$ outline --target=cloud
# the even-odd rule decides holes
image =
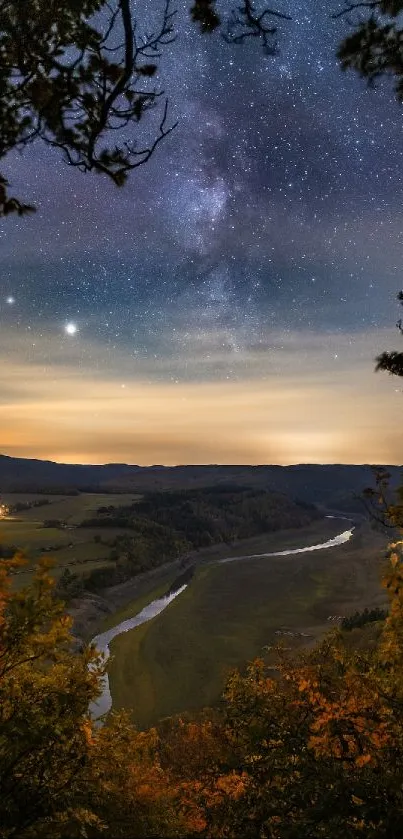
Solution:
[[[74,357],[63,363],[59,342],[58,366],[46,368],[23,353],[21,335],[15,345],[7,341],[8,354],[0,353],[0,408],[1,452],[9,454],[73,462],[190,463],[403,462],[403,441],[401,435],[401,398],[397,380],[373,373],[373,357],[388,341],[378,333],[358,335],[352,345],[350,336],[297,334],[273,336],[264,353],[248,344],[237,354],[227,346],[215,349],[207,364],[203,350],[188,361],[183,356],[175,360],[177,379],[167,382],[170,360],[140,360],[135,369],[123,354],[111,358],[101,346],[88,345],[85,355],[98,356],[99,368],[77,364]],[[238,376],[231,381],[219,381],[217,370],[227,370],[230,354]],[[192,369],[180,378],[186,364]]]

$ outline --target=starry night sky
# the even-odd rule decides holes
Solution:
[[[17,197],[35,203],[39,211],[31,217],[3,219],[0,249],[0,450],[5,454],[73,462],[188,463],[403,462],[403,445],[399,423],[402,395],[399,380],[374,372],[374,357],[384,349],[398,349],[396,292],[403,286],[401,271],[403,250],[402,111],[386,82],[371,90],[352,73],[342,74],[334,54],[348,24],[330,18],[342,5],[336,0],[278,0],[276,8],[293,16],[279,25],[279,56],[266,57],[257,43],[231,47],[215,36],[201,36],[186,16],[188,3],[178,2],[178,40],[164,52],[160,74],[177,128],[120,191],[102,176],[81,174],[67,167],[57,153],[38,145],[1,163]],[[138,5],[140,22],[158,6],[155,1]]]

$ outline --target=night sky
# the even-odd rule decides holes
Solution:
[[[279,56],[266,57],[257,43],[231,47],[215,36],[201,36],[186,14],[189,3],[179,2],[178,39],[164,54],[159,75],[170,100],[171,119],[180,123],[147,164],[134,172],[122,190],[100,175],[83,175],[65,165],[59,154],[39,145],[1,162],[17,197],[37,204],[37,214],[21,219],[10,217],[2,221],[0,253],[0,453],[70,462],[189,463],[403,462],[403,440],[400,430],[402,394],[399,380],[374,371],[374,357],[385,349],[399,349],[397,293],[402,286],[403,224],[403,113],[386,82],[371,90],[351,72],[342,74],[334,54],[348,24],[330,18],[342,5],[335,0],[278,0],[276,8],[292,15],[293,21],[279,24]],[[137,5],[140,24],[149,14],[146,3]]]

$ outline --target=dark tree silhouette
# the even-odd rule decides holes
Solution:
[[[385,371],[392,375],[403,377],[403,353],[396,351],[385,351],[379,355],[376,360],[376,371]],[[400,333],[403,334],[402,318],[399,318],[396,325]],[[403,291],[400,291],[397,298],[402,306],[403,304]]]
[[[138,125],[146,112],[157,108],[164,94],[153,82],[162,49],[174,39],[174,13],[168,0],[162,10],[158,28],[150,33],[139,35],[129,0],[120,0],[112,5],[102,0],[23,0],[0,0],[0,157],[4,157],[13,148],[21,149],[39,138],[50,146],[60,148],[67,163],[83,171],[96,171],[106,174],[118,185],[123,184],[129,171],[147,161],[159,143],[175,127],[168,121],[166,100],[162,99],[156,126],[151,129],[151,139],[146,137],[147,132],[139,132]],[[8,196],[6,180],[0,179],[0,212],[3,216],[15,210],[20,214],[31,208]],[[112,143],[113,132],[118,132],[118,143]],[[137,130],[133,141],[133,126]]]
[[[367,79],[369,84],[373,85],[380,76],[388,75],[394,78],[396,95],[399,101],[403,101],[403,30],[401,14],[403,10],[403,0],[370,0],[363,2],[356,0],[345,0],[344,8],[332,17],[337,18],[344,16],[351,22],[352,30],[339,47],[338,55],[343,69],[354,69],[362,76]]]
[[[168,115],[168,101],[155,81],[162,52],[175,38],[175,9],[168,0],[161,7],[158,25],[151,31],[149,21],[137,21],[133,0],[0,0],[0,160],[13,149],[22,150],[37,139],[60,150],[66,162],[84,172],[93,171],[107,175],[118,187],[124,183],[130,171],[147,162],[157,147],[175,127]],[[217,13],[214,0],[196,0],[189,12],[203,34],[218,29],[228,42],[240,43],[250,36],[260,39],[266,52],[275,52],[276,21],[286,16],[262,6],[258,10],[251,0],[244,0],[224,21]],[[9,194],[6,178],[0,174],[0,217],[16,211],[20,215],[35,209]]]
[[[267,8],[258,11],[251,0],[245,0],[241,5],[232,10],[226,24],[226,29],[223,34],[224,39],[229,43],[240,44],[250,38],[256,38],[260,39],[265,53],[269,55],[275,55],[278,51],[278,46],[276,38],[277,32],[277,25],[276,20],[290,20],[290,17],[286,15]]]
[[[351,25],[352,30],[339,47],[338,56],[343,70],[352,69],[358,72],[372,87],[381,76],[388,76],[393,79],[396,96],[399,102],[403,102],[403,0],[370,0],[360,2],[359,0],[345,0],[344,8],[332,17],[337,18],[346,16]],[[376,370],[386,371],[392,375],[403,376],[403,353],[396,351],[385,351],[376,358]],[[401,317],[396,324],[399,331],[403,334],[403,322]],[[398,301],[403,305],[403,291],[398,294]]]
[[[403,376],[403,353],[395,351],[387,352],[389,351],[385,351],[377,357],[376,371],[380,370],[389,372],[392,375]]]

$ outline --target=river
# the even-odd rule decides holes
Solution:
[[[176,590],[159,599],[154,600],[133,617],[125,620],[103,633],[99,634],[93,638],[91,643],[104,655],[106,661],[110,654],[109,644],[117,636],[143,624],[157,616],[177,597],[188,587],[189,583],[185,583]],[[229,557],[217,561],[221,564],[242,560],[267,557],[291,556],[296,554],[331,548],[345,543],[352,537],[354,526],[347,530],[323,543],[305,547],[267,553]],[[102,692],[99,698],[90,705],[90,713],[95,721],[111,710],[112,700],[108,676],[106,672],[101,681]],[[326,518],[334,518],[332,515]]]

